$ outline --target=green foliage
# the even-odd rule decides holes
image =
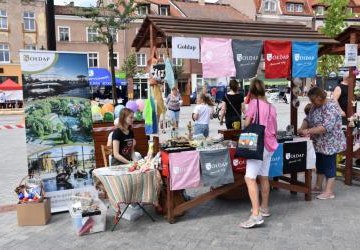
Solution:
[[[136,55],[133,51],[127,58],[125,58],[123,63],[121,67],[121,71],[125,72],[127,78],[128,77],[133,77],[136,75],[137,71]]]
[[[346,19],[351,17],[352,15],[347,8],[350,0],[322,0],[321,2],[327,6],[325,14],[325,26],[322,28],[320,28],[320,32],[334,39],[347,25],[345,21]],[[319,58],[317,72],[324,78],[328,76],[332,72],[338,72],[338,68],[343,64],[343,57],[339,55],[324,55]]]

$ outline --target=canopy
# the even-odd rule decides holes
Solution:
[[[16,83],[10,79],[8,79],[1,84],[0,85],[0,90],[8,91],[9,90],[22,90],[22,86]]]
[[[89,68],[89,80],[90,86],[110,86],[112,85],[111,74],[107,69],[103,68]],[[125,79],[121,79],[117,77],[115,77],[116,85],[119,86],[123,86],[127,84],[126,80]],[[119,76],[117,73],[116,76]]]

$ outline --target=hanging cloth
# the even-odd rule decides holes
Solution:
[[[174,73],[172,65],[170,58],[167,57],[165,60],[165,80],[171,90],[173,88],[175,84],[175,80]]]
[[[145,120],[145,133],[148,135],[153,133],[153,112],[151,102],[151,101],[149,98],[145,100],[145,103],[143,112],[143,116]]]

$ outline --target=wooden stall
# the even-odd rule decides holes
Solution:
[[[104,166],[101,148],[101,145],[106,145],[109,133],[114,130],[114,124],[111,122],[93,123],[93,135],[95,151],[95,155],[96,167],[102,167]],[[144,121],[134,121],[133,129],[134,135],[136,142],[135,151],[139,152],[143,157],[146,156],[148,149],[148,137],[145,133],[145,125]]]
[[[163,47],[171,48],[171,36],[196,37],[206,37],[223,38],[247,40],[263,40],[306,41],[314,41],[318,42],[322,45],[327,44],[333,44],[337,42],[303,25],[299,25],[279,23],[246,22],[234,21],[223,21],[203,19],[179,18],[163,16],[147,16],[144,21],[132,44],[138,52],[142,47],[150,47],[150,50]],[[182,204],[176,206],[173,202],[174,191],[167,189],[168,213],[168,219],[172,224],[175,216],[191,208],[225,193],[226,193],[244,184],[244,176],[236,176],[235,183],[210,190],[210,191]],[[271,184],[276,187],[287,189],[293,192],[304,192],[306,200],[311,200],[311,170],[305,171],[305,182],[299,182],[296,172],[289,177],[282,177]],[[297,130],[297,109],[291,106],[291,123]],[[168,185],[169,178],[165,178]]]
[[[345,168],[341,169],[344,175],[344,181],[346,185],[351,185],[353,179],[360,181],[360,171],[353,168],[353,159],[360,159],[360,147],[354,147],[353,127],[349,127],[349,123],[348,122],[346,132],[346,138],[347,146],[346,150],[343,154],[346,158],[345,164]],[[345,44],[360,44],[360,26],[350,26],[346,29],[335,38],[340,43],[334,44],[329,44],[322,47],[319,52],[320,55],[329,54],[345,55]],[[350,81],[348,84],[348,93],[347,116],[348,118],[352,116],[355,112],[355,105],[353,105],[354,94],[354,90],[356,79],[356,77],[354,73],[355,67],[350,67],[349,70]],[[358,53],[360,56],[360,51],[358,46]]]

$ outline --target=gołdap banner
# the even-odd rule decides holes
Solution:
[[[20,51],[20,58],[23,77],[26,123],[26,133],[28,168],[29,174],[40,175],[44,185],[46,196],[51,198],[51,208],[52,212],[66,211],[71,197],[74,193],[86,191],[95,192],[92,180],[92,170],[95,166],[94,159],[94,148],[92,136],[92,120],[90,98],[90,89],[88,79],[87,53],[62,53],[51,51]]]
[[[283,157],[284,161],[283,170],[283,174],[288,174],[294,172],[302,172],[306,170],[307,160],[307,143],[305,140],[304,142],[288,143],[284,143],[283,150]]]
[[[179,37],[172,37],[172,56],[173,58],[194,59],[199,59],[200,49],[199,42],[199,38]]]
[[[282,176],[283,174],[283,143],[281,143],[273,154],[271,160],[269,173],[269,177],[275,177]]]
[[[286,78],[290,75],[291,63],[291,41],[265,41],[264,44],[265,69],[265,78]]]
[[[263,48],[263,41],[239,40],[232,40],[232,44],[233,54],[235,64],[236,72],[236,79],[246,79],[254,77],[256,75],[260,61]]]
[[[203,77],[206,78],[229,77],[235,76],[236,74],[231,43],[231,39],[215,38],[201,38],[201,58]]]
[[[316,76],[317,63],[318,55],[318,43],[314,42],[292,42],[292,77],[297,77],[301,78],[314,77]]]

